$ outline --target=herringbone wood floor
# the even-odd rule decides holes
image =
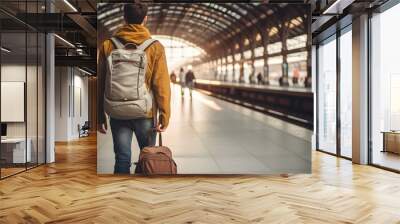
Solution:
[[[92,137],[80,141],[57,145],[57,163],[40,167],[10,178],[0,181],[0,223],[153,223],[374,223],[400,223],[400,175],[367,166],[353,165],[348,161],[318,152],[313,153],[313,175],[266,176],[190,177],[153,178],[118,176],[96,176],[96,139]]]

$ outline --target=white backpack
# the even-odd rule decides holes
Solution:
[[[107,59],[108,71],[106,76],[105,95],[105,111],[110,117],[118,119],[129,119],[144,118],[151,109],[153,100],[150,92],[147,88],[145,82],[145,77],[147,66],[147,59],[145,51],[150,45],[157,40],[149,39],[145,41],[140,45],[136,46],[132,43],[123,44],[116,38],[110,38],[114,45],[114,47]]]

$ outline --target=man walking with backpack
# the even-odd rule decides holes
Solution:
[[[185,81],[185,76],[184,69],[182,68],[180,68],[179,75],[179,80],[181,87],[181,93],[182,97],[184,95]]]
[[[192,90],[194,86],[194,83],[195,77],[193,72],[192,69],[188,69],[190,70],[186,73],[185,78],[185,84],[188,88],[189,89],[190,97],[192,97]]]
[[[133,132],[136,136],[140,149],[149,146],[154,146],[156,139],[156,131],[160,132],[165,131],[168,125],[170,116],[170,84],[164,48],[161,43],[152,39],[148,30],[144,25],[147,19],[147,5],[140,3],[124,4],[124,17],[126,24],[120,28],[112,38],[104,42],[100,49],[98,64],[98,132],[105,134],[107,129],[106,113],[110,118],[110,123],[114,146],[115,160],[114,173],[121,174],[129,174],[131,163],[131,147]],[[153,128],[153,117],[157,118],[154,108],[155,106],[159,111],[158,121],[155,132]]]

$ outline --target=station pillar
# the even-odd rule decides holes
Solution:
[[[368,37],[368,15],[362,15],[356,18],[353,18],[352,33],[352,96],[353,94],[352,103],[352,162],[359,164],[368,164],[368,149],[369,145],[368,138],[368,121],[369,123],[368,114],[369,107],[368,96],[368,46],[369,42]]]
[[[46,159],[45,163],[50,163],[55,162],[55,39],[53,33],[46,33],[46,47],[45,45],[46,52],[46,85]],[[46,11],[49,13],[54,12],[54,5],[50,1],[46,1]]]
[[[287,41],[288,35],[287,28],[285,23],[283,23],[282,26],[281,30],[282,42],[282,50],[281,48],[282,56],[282,78],[280,82],[280,85],[283,86],[289,86],[288,68],[287,57]]]

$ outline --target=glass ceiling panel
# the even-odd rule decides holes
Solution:
[[[112,9],[99,14],[97,18],[100,20],[108,16],[118,13],[122,11],[121,8],[122,7],[119,7]]]
[[[195,60],[199,60],[207,54],[203,49],[196,45],[190,42],[180,38],[170,36],[160,35],[153,35],[152,37],[160,41],[163,45],[165,49],[166,55],[168,59],[168,68],[171,73],[174,70],[178,70],[182,66],[195,61]]]
[[[239,4],[235,3],[236,4],[230,3],[229,5],[238,11],[243,15],[246,15],[248,11],[242,7],[244,6],[243,4]]]

